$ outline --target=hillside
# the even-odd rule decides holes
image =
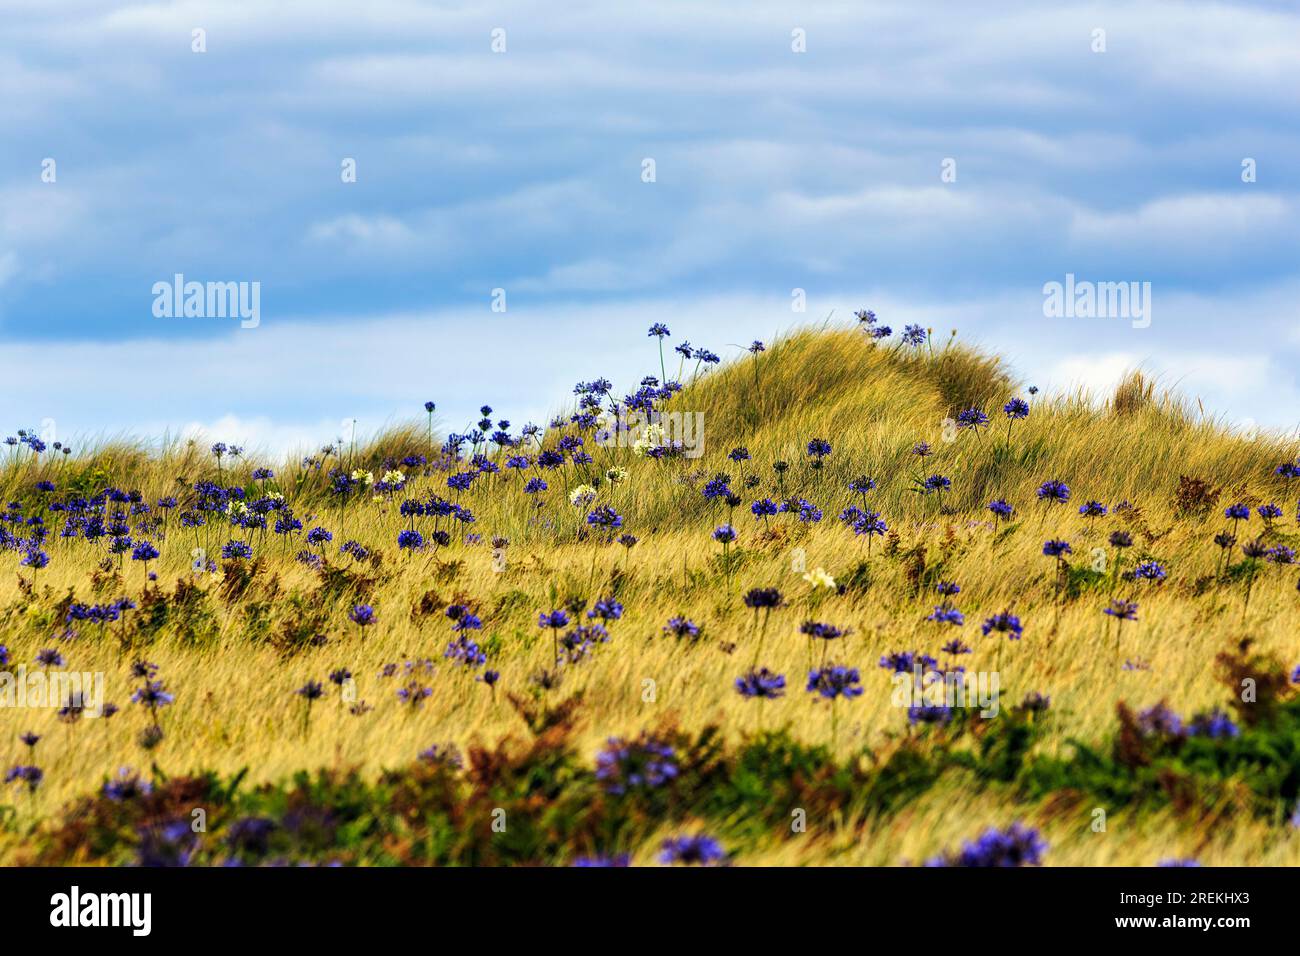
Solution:
[[[1174,857],[1247,864],[1300,862],[1300,841],[1287,823],[1300,795],[1300,709],[1290,677],[1299,660],[1294,450],[1264,435],[1248,441],[1133,376],[1108,400],[1030,395],[995,358],[953,343],[892,343],[839,327],[800,331],[708,372],[682,360],[681,389],[662,395],[653,338],[646,361],[654,385],[586,388],[591,405],[535,437],[490,422],[477,441],[430,434],[420,417],[360,449],[335,449],[310,463],[253,461],[185,443],[154,454],[126,442],[65,455],[16,441],[0,475],[9,510],[0,557],[13,563],[0,588],[0,643],[8,669],[102,673],[111,718],[58,706],[9,711],[4,753],[12,773],[0,851],[4,862],[128,862],[155,853],[183,862],[564,863],[595,853],[652,863],[665,836],[708,831],[737,862],[906,864],[952,851],[984,829],[1025,821],[1043,834],[1046,864],[1147,864]],[[627,396],[670,416],[702,416],[703,455],[654,441],[605,441],[595,411]],[[993,716],[959,704],[900,705],[898,688],[969,680],[998,686]],[[174,829],[196,802],[209,810],[210,830],[192,837]],[[245,846],[237,823],[265,817],[270,849]],[[1113,821],[1103,835],[1090,826],[1098,807]],[[491,811],[504,806],[511,825],[494,832]],[[100,792],[125,766],[130,787]]]

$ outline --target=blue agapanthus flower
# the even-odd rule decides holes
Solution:
[[[1004,499],[999,498],[992,501],[987,505],[988,509],[998,518],[1003,519],[1009,518],[1015,509]]]
[[[861,696],[863,692],[860,682],[860,674],[857,669],[837,665],[824,667],[810,671],[806,690],[832,700],[841,697],[848,699]]]
[[[661,863],[670,864],[699,865],[703,866],[718,865],[726,861],[727,857],[726,851],[716,839],[703,834],[674,837],[664,840],[659,858]]]
[[[910,706],[907,711],[909,723],[914,724],[930,724],[943,725],[949,723],[953,717],[953,709],[945,704],[923,704]]]
[[[878,666],[894,673],[909,673],[919,668],[923,671],[928,672],[937,669],[938,661],[930,655],[915,651],[901,651],[889,653],[881,657]]]
[[[1135,580],[1145,580],[1157,582],[1167,578],[1167,571],[1158,561],[1150,560],[1138,564],[1134,569],[1132,573]]]
[[[776,674],[765,667],[759,669],[752,669],[742,676],[735,679],[736,690],[742,697],[768,699],[784,696],[786,681],[784,675]]]
[[[583,856],[575,858],[571,864],[572,867],[583,868],[630,867],[630,855],[626,853],[620,854],[605,854],[590,856]]]
[[[820,438],[814,438],[807,444],[807,454],[812,457],[819,459],[831,453],[832,448],[829,442]]]
[[[800,627],[800,632],[812,639],[829,641],[838,639],[850,633],[851,629],[847,627],[841,627],[827,623],[809,620],[804,622]]]
[[[1004,611],[986,619],[982,626],[982,633],[986,636],[994,632],[1006,634],[1009,640],[1017,640],[1021,638],[1023,629],[1019,618],[1008,611]]]
[[[964,616],[958,609],[948,606],[936,606],[931,614],[927,616],[927,620],[939,623],[960,626],[964,625]]]
[[[957,415],[956,422],[959,428],[976,431],[988,425],[989,420],[987,415],[980,409],[972,407],[962,411]]]
[[[1036,492],[1038,498],[1049,503],[1063,503],[1069,500],[1071,493],[1069,488],[1064,482],[1057,480],[1050,480],[1043,483]]]
[[[777,588],[760,588],[752,588],[745,594],[743,600],[746,606],[755,610],[768,610],[781,607],[783,603],[783,596]]]
[[[1030,408],[1027,402],[1020,398],[1012,398],[1003,406],[1003,410],[1008,419],[1015,420],[1023,419],[1029,415]]]
[[[797,500],[797,516],[799,521],[805,523],[815,523],[821,521],[823,514],[822,510],[812,503],[805,499],[801,498]]]
[[[221,554],[223,558],[229,560],[248,559],[253,556],[253,550],[250,544],[241,541],[231,540],[221,548]]]
[[[925,493],[936,492],[941,492],[947,490],[951,487],[951,480],[945,476],[938,474],[933,474],[926,478],[922,483],[922,488]]]
[[[1183,724],[1179,715],[1167,706],[1161,703],[1140,712],[1137,716],[1137,727],[1143,736],[1155,738],[1170,738],[1183,736],[1184,731]]]
[[[927,341],[928,336],[926,330],[921,326],[914,324],[905,325],[901,338],[903,343],[914,348],[921,346]]]
[[[1194,716],[1188,725],[1188,735],[1217,739],[1230,738],[1239,736],[1240,730],[1227,714],[1220,710],[1216,709],[1211,711],[1200,713]]]
[[[929,866],[985,867],[1014,867],[1040,864],[1047,845],[1037,830],[1025,827],[1017,822],[1004,829],[988,828],[975,840],[964,843],[958,852],[938,856],[927,862]]]
[[[52,649],[42,649],[38,651],[35,657],[36,663],[43,667],[64,667],[65,661],[61,654],[57,650]]]
[[[159,550],[150,542],[147,541],[137,544],[132,553],[132,559],[136,561],[148,562],[158,558],[160,554]]]
[[[868,511],[860,514],[854,522],[853,527],[855,535],[877,536],[886,534],[888,530],[887,524],[881,516],[875,512]]]
[[[687,637],[693,640],[700,636],[700,627],[692,621],[682,616],[676,616],[669,619],[663,629],[663,633],[679,638]]]
[[[1102,612],[1122,621],[1134,621],[1138,620],[1137,613],[1139,605],[1135,602],[1116,599],[1111,601],[1111,605],[1106,608]]]
[[[477,668],[486,663],[486,655],[477,643],[464,634],[449,643],[442,656],[468,668]]]
[[[644,732],[634,741],[612,736],[597,756],[595,776],[609,794],[621,795],[657,789],[675,779],[679,772],[676,753],[672,745],[655,735]]]
[[[593,526],[607,531],[611,531],[622,527],[623,519],[610,505],[600,505],[587,515],[587,523]]]
[[[587,616],[593,619],[597,618],[607,621],[621,619],[624,609],[623,605],[612,597],[606,597],[596,601]]]
[[[567,612],[561,609],[557,609],[550,612],[543,612],[539,614],[538,622],[538,626],[542,628],[557,629],[561,629],[567,626],[569,622],[569,618]]]

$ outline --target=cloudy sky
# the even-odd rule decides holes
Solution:
[[[557,411],[575,380],[603,374],[624,385],[659,365],[646,326],[664,320],[677,336],[730,357],[752,339],[870,306],[890,325],[931,324],[1006,355],[1022,379],[1050,389],[1108,385],[1128,367],[1143,366],[1231,421],[1295,429],[1300,416],[1300,12],[1292,2],[897,2],[431,2],[2,0],[0,40],[0,430],[54,422],[60,437],[194,430],[275,450],[329,441],[354,417],[361,432],[416,416],[434,399],[447,427],[464,428],[484,402],[518,423]],[[261,283],[261,325],[246,329],[230,318],[157,318],[152,287],[181,273],[189,280]],[[1045,318],[1042,287],[1073,272],[1082,281],[1151,283],[1151,326],[1116,318]],[[792,310],[792,289],[806,289],[807,312]],[[493,289],[505,289],[506,312],[492,311]],[[356,182],[343,182],[344,161],[355,161]]]

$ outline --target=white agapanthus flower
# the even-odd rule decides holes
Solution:
[[[582,484],[570,491],[569,500],[572,506],[579,507],[588,505],[594,501],[597,495],[596,489],[592,486],[588,484]]]
[[[829,589],[835,589],[836,583],[833,577],[822,568],[818,567],[808,572],[803,575],[803,580],[811,585],[815,588],[822,587]]]

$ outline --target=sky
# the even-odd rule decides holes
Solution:
[[[870,308],[895,329],[917,322],[1005,356],[1019,380],[1050,391],[1106,387],[1139,366],[1234,426],[1297,429],[1300,406],[1300,6],[1287,2],[731,2],[727,0],[469,3],[306,0],[191,2],[0,1],[0,432],[36,427],[74,444],[114,435],[201,434],[279,454],[415,419],[435,400],[442,428],[466,429],[483,403],[514,422],[545,421],[567,403],[574,382],[604,375],[626,390],[659,365],[650,323],[730,359],[748,342]],[[1043,287],[1073,274],[1080,281],[1150,283],[1150,325],[1118,317],[1046,316]],[[157,316],[154,284],[186,281],[259,283],[257,327],[224,316]]]

